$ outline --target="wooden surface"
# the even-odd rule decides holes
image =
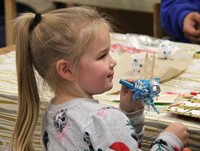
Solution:
[[[15,50],[15,45],[11,45],[6,47],[0,48],[0,55],[3,54],[10,52]]]
[[[159,38],[163,37],[162,36],[162,29],[160,19],[160,3],[156,3],[155,5],[154,3],[153,12],[153,36]]]
[[[5,19],[6,35],[6,46],[8,46],[14,44],[13,40],[12,39],[12,26],[11,21],[15,18],[16,14],[16,4],[15,0],[4,0],[5,10]]]
[[[82,5],[87,5],[93,7],[94,7],[99,11],[103,13],[107,16],[111,18],[111,22],[114,27],[114,32],[120,33],[124,33],[124,34],[128,33],[143,34],[153,36],[153,15],[152,11],[147,11],[149,7],[150,8],[153,9],[153,3],[156,1],[149,1],[146,3],[142,3],[142,1],[147,1],[145,0],[141,0],[139,3],[138,0],[134,1],[128,0],[115,0],[117,1],[111,0],[105,2],[105,0],[92,0],[94,1],[88,0],[84,1],[76,0],[72,1],[68,0],[52,0],[54,1],[61,2],[65,4],[66,3],[65,7],[69,7],[71,3],[71,5],[81,6]],[[141,9],[143,10],[138,10],[137,8]],[[108,2],[109,4],[106,3]]]
[[[152,13],[153,11],[153,5],[154,3],[158,3],[162,0],[52,0],[55,2],[59,2],[71,4],[84,5],[88,5],[92,6],[108,8],[121,10],[136,11]]]

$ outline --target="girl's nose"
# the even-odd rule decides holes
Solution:
[[[111,63],[110,64],[112,68],[116,66],[117,63],[116,60],[111,57]]]

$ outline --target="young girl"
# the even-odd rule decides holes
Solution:
[[[111,89],[113,86],[112,80],[114,76],[114,69],[116,62],[109,54],[111,44],[110,39],[109,32],[112,31],[109,23],[105,18],[92,8],[84,7],[73,7],[69,8],[56,10],[45,14],[37,14],[27,13],[17,18],[14,27],[16,43],[16,62],[17,66],[19,105],[17,121],[13,136],[13,142],[12,147],[17,151],[30,151],[34,150],[31,140],[38,119],[40,100],[36,79],[34,75],[34,68],[44,80],[51,88],[55,94],[48,106],[44,117],[42,129],[43,146],[46,151],[63,151],[67,150],[72,151],[106,151],[111,150],[122,151],[137,151],[143,138],[144,113],[143,112],[144,108],[139,101],[133,102],[132,99],[133,92],[124,86],[121,89],[120,104],[119,108],[98,104],[98,101],[93,99],[93,95],[102,93]],[[187,142],[188,133],[186,127],[179,123],[174,123],[162,132],[153,144],[151,150],[156,150],[160,147],[164,150],[177,150],[182,149]]]

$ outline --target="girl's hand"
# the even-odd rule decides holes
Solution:
[[[121,87],[120,96],[120,107],[123,111],[128,112],[133,112],[141,109],[145,106],[143,106],[141,101],[139,100],[133,101],[132,97],[134,93],[131,89],[126,87],[127,86],[122,85]],[[131,80],[127,80],[128,82],[133,83],[134,83],[133,79],[131,82]]]
[[[188,139],[189,135],[187,131],[189,129],[184,125],[180,123],[176,122],[171,124],[163,131],[165,131],[170,132],[175,135],[181,140],[184,145],[186,145],[188,143]]]

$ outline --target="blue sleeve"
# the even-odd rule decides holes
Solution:
[[[183,31],[183,20],[185,16],[189,13],[194,11],[196,12],[200,12],[200,0],[162,0],[161,3],[161,18],[162,28],[175,39],[179,41],[186,42],[188,42],[184,36]]]

